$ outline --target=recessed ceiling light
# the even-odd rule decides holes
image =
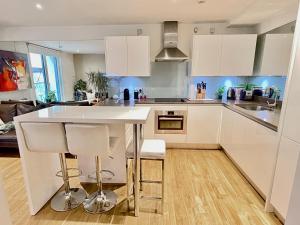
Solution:
[[[38,10],[43,10],[43,8],[42,4],[38,3],[36,3],[35,6]]]
[[[75,51],[78,53],[81,51],[78,49]]]

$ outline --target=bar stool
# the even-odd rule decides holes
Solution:
[[[108,157],[112,158],[113,149],[117,146],[119,138],[118,137],[110,138],[109,135],[109,129],[107,125],[81,124],[65,124],[68,148],[70,149],[70,153],[77,155],[84,155],[95,156],[96,173],[97,191],[89,195],[83,204],[85,210],[89,213],[100,213],[108,211],[112,209],[116,205],[117,201],[117,195],[113,191],[107,190],[103,190],[102,185],[102,173],[108,173],[113,176],[115,175],[110,171],[101,169],[101,161],[100,157]]]
[[[75,208],[82,204],[86,197],[86,193],[83,189],[79,188],[70,188],[69,178],[79,176],[80,174],[72,176],[68,176],[68,170],[78,170],[74,168],[67,168],[67,165],[65,155],[68,151],[66,142],[64,126],[60,123],[20,123],[23,131],[26,144],[28,150],[33,152],[46,153],[57,153],[59,154],[61,170],[55,175],[63,178],[64,184],[64,190],[56,194],[51,200],[51,208],[56,211],[67,211]]]
[[[145,139],[142,146],[140,154],[141,163],[140,166],[140,188],[142,192],[142,184],[144,183],[161,184],[162,195],[161,197],[153,196],[143,196],[140,198],[151,199],[156,199],[161,200],[162,214],[164,211],[165,193],[165,161],[166,145],[164,140],[152,139]],[[143,175],[142,162],[147,160],[152,160],[159,161],[161,162],[162,174],[162,180],[156,181],[158,180],[145,180],[143,179]],[[133,149],[129,148],[126,153],[127,160],[128,159],[133,159]],[[127,192],[128,198],[132,195],[131,190],[131,188],[127,186],[128,187]],[[128,165],[127,168],[127,177],[129,177],[128,172]]]

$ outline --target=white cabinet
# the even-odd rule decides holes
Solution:
[[[192,76],[230,76],[234,75],[245,76],[249,76],[253,74],[253,69],[255,53],[257,34],[239,34],[235,35],[193,35]]]
[[[257,188],[260,193],[265,196],[267,195],[270,189],[272,180],[274,164],[276,163],[276,153],[277,151],[276,146],[277,132],[271,130],[237,113],[226,108],[223,108],[220,143],[227,153],[250,179]]]
[[[300,48],[299,46],[296,55],[295,63],[293,69],[291,78],[288,89],[288,96],[286,109],[286,113],[284,118],[283,135],[284,136],[297,142],[300,143],[300,119],[299,121],[300,109],[299,99],[300,97],[300,90],[299,86],[300,82],[300,68],[299,64],[300,56]]]
[[[115,37],[106,37],[105,42],[105,51],[106,73],[110,76],[150,76],[150,40],[148,36],[117,36]]]
[[[106,69],[106,73],[111,76],[123,76],[127,75],[127,42],[126,37],[125,37],[119,36],[121,37],[107,37],[105,43],[105,55]]]
[[[244,76],[250,76],[253,74],[253,70],[255,54],[257,35],[255,34],[246,34],[244,35],[223,35],[222,40],[222,50],[221,57],[220,74],[227,76],[235,75]]]
[[[128,51],[127,55],[128,59],[128,70],[127,72],[128,76],[150,76],[150,45],[149,38],[146,36],[128,36],[127,39],[127,45]]]
[[[187,143],[215,144],[219,144],[219,136],[220,132],[221,120],[222,106],[198,105],[200,106],[188,106],[187,130]]]
[[[300,108],[299,102],[300,92],[299,86],[300,82],[300,64],[298,63],[300,59],[300,47],[298,42],[295,58],[293,58],[294,61],[290,81],[287,88],[287,97],[285,102],[286,106],[285,114],[283,116],[283,128],[281,137],[279,150],[273,186],[271,198],[271,203],[281,215],[285,219],[288,213],[289,202],[293,197],[291,196],[293,187],[297,178],[295,175],[296,169],[299,163],[300,141],[300,122],[299,118]],[[296,196],[300,194],[299,190],[294,190],[294,195]]]
[[[287,138],[282,137],[279,150],[274,180],[272,193],[271,198],[271,203],[281,215],[284,218],[286,218],[292,189],[294,181],[295,174],[298,160],[300,148],[300,144],[297,143]]]
[[[192,76],[204,75],[207,76],[215,76],[219,75],[220,65],[221,54],[222,42],[222,35],[194,35],[193,38],[192,64]]]
[[[289,66],[290,59],[293,40],[293,34],[267,34],[259,37],[258,40],[257,50],[255,64],[255,75],[273,75],[282,76],[287,75]]]

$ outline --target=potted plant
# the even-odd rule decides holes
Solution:
[[[244,84],[240,84],[239,86],[243,88],[247,91],[250,91],[256,86],[258,85],[250,83],[246,83]]]
[[[216,92],[216,95],[217,99],[222,99],[223,95],[225,91],[225,86],[221,86],[223,87],[218,88]]]
[[[46,99],[46,102],[55,102],[57,100],[56,96],[56,92],[54,91],[49,91]]]
[[[85,92],[87,88],[87,82],[82,80],[82,79],[78,80],[74,85],[74,97],[75,101],[79,101],[84,100],[86,96]]]
[[[109,78],[105,76],[105,73],[101,72],[97,71],[99,72],[91,72],[87,73],[88,78],[89,86],[93,88],[96,93],[97,102],[99,99],[104,100],[106,97],[109,84]]]

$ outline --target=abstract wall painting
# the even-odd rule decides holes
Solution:
[[[9,91],[14,91],[27,89],[31,87],[30,79],[29,66],[28,61],[27,54],[0,50],[0,92]]]

